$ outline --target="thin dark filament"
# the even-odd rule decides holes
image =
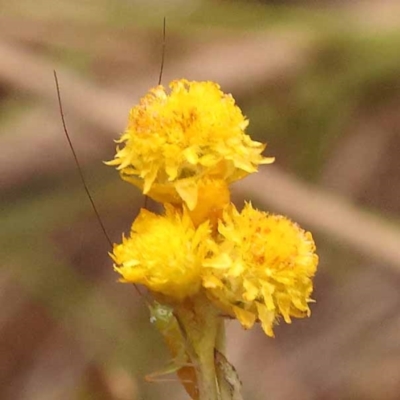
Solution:
[[[93,210],[95,213],[98,222],[111,249],[113,248],[113,244],[111,240],[103,223],[99,213],[89,190],[81,167],[77,156],[68,132],[65,120],[62,103],[59,85],[57,74],[55,70],[53,72],[56,86],[59,108],[61,118],[64,132],[65,134],[70,148],[76,165],[79,173],[82,184],[89,199]],[[133,284],[134,288],[141,297],[145,299],[146,304],[149,304],[145,297],[140,291],[136,284]]]
[[[163,33],[162,48],[161,61],[160,70],[159,74],[158,85],[160,85],[162,81],[163,72],[164,68],[165,57],[166,41],[166,17],[164,17],[163,22]],[[143,208],[147,209],[149,197],[145,195],[144,204]]]
[[[164,17],[163,22],[163,34],[162,49],[162,53],[160,71],[159,76],[158,85],[160,85],[162,81],[162,78],[164,66],[165,57],[166,39],[166,17]]]
[[[111,248],[114,246],[108,235],[99,213],[95,204],[92,196],[89,190],[81,167],[68,132],[65,120],[60,91],[58,79],[56,71],[54,69],[54,77],[56,86],[59,108],[61,118],[64,132],[65,134],[70,148],[76,165],[78,170],[79,175],[85,191],[88,197],[91,204],[92,208],[96,215],[99,224]]]

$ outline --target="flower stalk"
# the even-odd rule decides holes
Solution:
[[[199,399],[204,400],[220,400],[218,391],[214,355],[214,351],[218,335],[219,321],[218,311],[207,299],[204,294],[199,294],[178,305],[174,308],[176,317],[180,323],[185,335],[187,349],[196,372],[197,382],[199,395]]]

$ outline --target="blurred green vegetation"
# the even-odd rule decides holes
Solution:
[[[316,181],[320,178],[320,172],[332,149],[332,144],[345,133],[344,129],[357,110],[374,108],[398,95],[400,86],[400,53],[396,50],[400,45],[400,33],[378,35],[374,33],[367,34],[331,33],[319,37],[310,67],[297,77],[290,87],[264,88],[262,93],[250,99],[250,105],[245,107],[251,123],[249,131],[255,137],[267,142],[283,156],[287,167],[308,179]]]

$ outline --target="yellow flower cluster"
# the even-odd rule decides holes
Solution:
[[[166,215],[160,216],[143,209],[132,225],[130,238],[123,238],[123,243],[114,246],[112,257],[115,263],[115,268],[123,277],[123,281],[143,284],[153,291],[180,300],[197,293],[201,285],[201,275],[202,263],[208,251],[207,243],[210,239],[210,229],[207,221],[195,228],[193,223],[187,212],[182,213],[170,206],[166,205]]]
[[[277,215],[271,215],[255,209],[247,203],[240,214],[233,205],[227,207],[219,224],[218,244],[212,257],[204,261],[203,286],[208,289],[209,295],[228,313],[235,316],[246,328],[250,328],[258,318],[261,322],[262,326],[267,335],[273,336],[273,324],[280,314],[286,322],[291,323],[291,317],[302,317],[310,315],[309,303],[312,290],[312,278],[317,270],[318,258],[315,253],[315,246],[311,234],[305,231],[285,217]]]
[[[273,326],[281,315],[288,324],[292,317],[310,316],[309,302],[312,291],[312,278],[316,271],[318,261],[312,236],[287,218],[258,211],[247,203],[240,213],[230,201],[229,184],[257,170],[258,165],[271,163],[274,159],[261,156],[266,145],[252,141],[244,131],[248,123],[230,95],[224,94],[216,83],[179,80],[171,83],[169,95],[161,85],[150,91],[131,112],[127,129],[118,142],[124,145],[109,164],[117,166],[122,178],[138,186],[144,193],[164,204],[165,212],[162,216],[143,210],[133,224],[130,236],[114,247],[112,256],[116,271],[122,275],[122,281],[143,284],[153,292],[167,297],[172,302],[181,302],[201,292],[224,314],[237,318],[245,328],[249,328],[259,320],[266,334],[273,337]]]
[[[273,162],[273,158],[265,158],[261,154],[266,146],[253,140],[243,132],[248,124],[231,95],[224,94],[215,82],[190,82],[183,79],[170,82],[170,91],[168,95],[162,86],[157,86],[141,99],[140,104],[131,109],[127,129],[117,142],[125,144],[122,149],[118,148],[115,159],[107,164],[117,166],[122,178],[138,186],[145,194],[159,202],[168,203],[179,203],[183,200],[191,210],[195,207],[199,181],[205,178],[222,179],[228,183],[235,181],[257,170],[258,164],[267,164]]]

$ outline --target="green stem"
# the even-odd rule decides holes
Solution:
[[[186,339],[186,348],[196,370],[197,381],[199,394],[198,400],[220,400],[215,367],[214,352],[218,335],[219,317],[217,311],[214,307],[204,295],[200,294],[174,307],[175,314],[180,324]]]

